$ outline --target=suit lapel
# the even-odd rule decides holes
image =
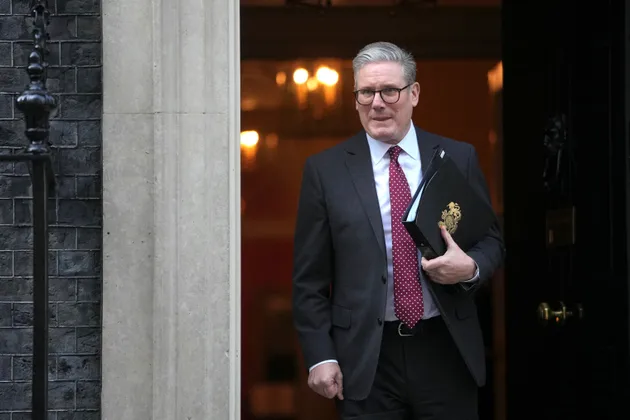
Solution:
[[[371,157],[367,140],[364,133],[361,133],[352,138],[348,143],[346,149],[346,164],[351,175],[355,187],[371,225],[380,248],[384,255],[386,255],[385,251],[384,234],[380,210],[374,179]]]
[[[416,126],[415,125],[416,134],[420,151],[421,167],[422,175],[424,176],[434,154],[439,146],[438,137],[423,130]],[[439,308],[441,313],[444,313],[442,309],[440,301],[436,299],[436,296],[434,290],[434,283],[428,279],[424,271],[421,266],[418,274],[425,279],[425,283]]]
[[[416,134],[418,142],[420,152],[421,164],[421,170],[423,175],[424,175],[437,148],[438,148],[439,144],[436,136],[425,131],[416,126],[415,125]]]
[[[381,216],[379,204],[374,181],[374,175],[369,147],[364,131],[349,140],[346,147],[346,164],[351,175],[355,187],[371,225],[380,248],[386,256],[383,226]],[[415,128],[419,147],[423,175],[426,170],[436,149],[439,145],[437,136],[430,134],[416,126]]]

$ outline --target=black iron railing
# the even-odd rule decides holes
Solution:
[[[0,155],[2,161],[23,161],[28,163],[32,182],[33,203],[32,208],[33,234],[33,300],[34,306],[33,329],[32,420],[47,420],[48,400],[48,233],[47,206],[49,196],[54,193],[55,180],[48,139],[50,125],[49,120],[57,105],[56,100],[46,89],[47,61],[48,52],[46,46],[49,36],[47,29],[49,22],[48,0],[33,0],[31,4],[31,13],[33,20],[33,32],[34,47],[29,56],[27,70],[30,82],[25,91],[17,98],[16,106],[24,115],[26,126],[25,134],[29,142],[28,146],[21,152],[10,155]]]

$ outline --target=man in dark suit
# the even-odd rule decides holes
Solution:
[[[364,131],[337,146],[310,157],[304,168],[294,242],[293,304],[294,319],[309,373],[309,386],[322,396],[336,399],[341,419],[405,419],[468,420],[477,418],[477,388],[485,383],[484,347],[473,295],[480,284],[490,278],[504,258],[504,248],[497,221],[475,246],[465,252],[458,247],[446,230],[441,231],[448,246],[446,254],[430,261],[422,257],[401,222],[402,215],[418,185],[435,149],[439,146],[447,152],[480,194],[490,202],[487,187],[472,146],[423,131],[412,123],[412,111],[418,102],[420,91],[413,57],[393,44],[380,42],[365,46],[353,60],[356,106]]]

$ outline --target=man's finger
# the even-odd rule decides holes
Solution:
[[[315,384],[314,382],[310,382],[309,385],[310,388],[315,392],[320,395],[325,397],[325,392],[326,388],[325,384]]]
[[[439,268],[444,265],[446,259],[444,256],[440,256],[435,258],[431,260],[427,260],[426,258],[422,257],[422,259],[421,264],[423,269],[428,272],[433,271]]]
[[[429,271],[433,269],[436,265],[439,265],[439,261],[436,261],[438,258],[431,260],[429,260],[424,257],[422,257],[421,262],[422,267],[425,271]]]
[[[338,391],[338,387],[336,383],[332,383],[325,386],[324,391],[324,396],[327,398],[331,399],[336,395]]]
[[[343,394],[343,376],[341,372],[338,372],[335,376],[335,380],[337,387],[337,391],[336,395],[338,399],[342,400],[344,399]]]
[[[452,248],[453,246],[457,246],[457,245],[448,231],[443,225],[441,228],[441,233],[444,240],[447,246],[447,248]]]

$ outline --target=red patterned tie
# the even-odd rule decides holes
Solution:
[[[398,161],[399,156],[402,150],[398,145],[389,149],[390,158],[389,175],[389,181],[391,212],[392,246],[395,310],[396,316],[410,328],[414,327],[423,315],[423,301],[421,285],[419,279],[418,251],[413,240],[406,230],[402,223],[403,215],[411,199],[410,189],[404,173]]]

